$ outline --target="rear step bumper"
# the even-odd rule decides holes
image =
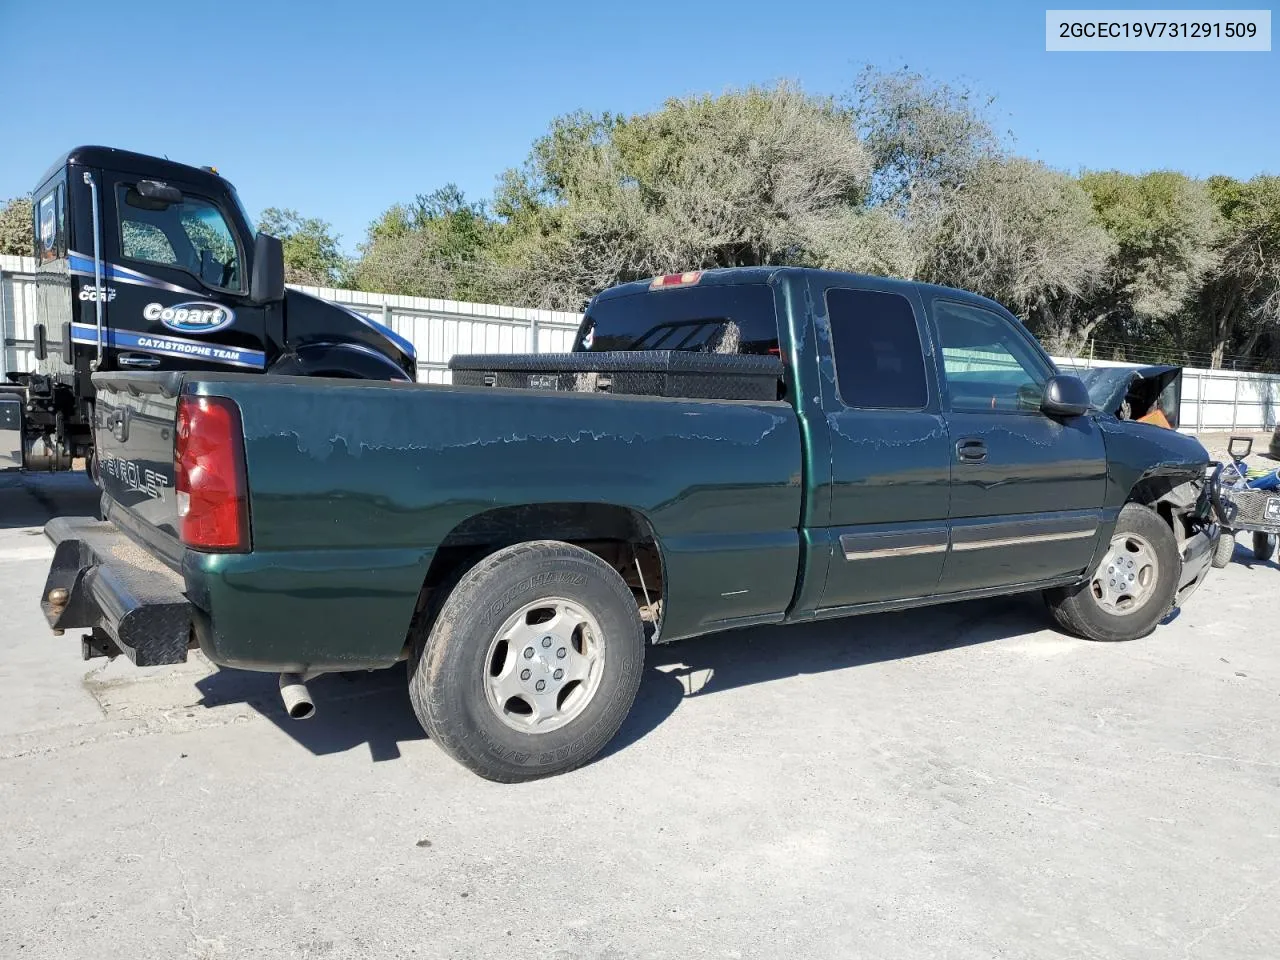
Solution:
[[[72,628],[92,629],[100,641],[103,633],[139,667],[185,662],[192,639],[191,607],[184,593],[186,587],[182,576],[151,556],[110,522],[88,518],[62,517],[49,521],[44,533],[55,544],[55,553],[40,604],[50,627],[59,631]],[[97,645],[86,640],[86,658]]]

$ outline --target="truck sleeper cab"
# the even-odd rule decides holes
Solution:
[[[94,399],[93,373],[120,370],[254,371],[294,375],[400,380],[417,378],[414,346],[384,326],[347,308],[284,287],[282,244],[274,238],[256,233],[232,185],[215,171],[106,147],[78,147],[56,161],[35,189],[33,223],[36,258],[35,372],[12,375],[0,392],[22,398],[28,467],[66,470],[74,457],[91,455]]]
[[[485,777],[511,781],[557,772],[589,760],[615,732],[636,694],[647,640],[670,641],[750,624],[787,623],[1017,592],[1043,592],[1060,627],[1095,640],[1125,640],[1146,634],[1204,580],[1216,529],[1207,455],[1193,438],[1093,411],[1080,381],[1062,375],[1018,321],[996,303],[963,291],[874,277],[790,268],[739,268],[624,285],[601,294],[587,307],[575,351],[615,353],[671,336],[710,354],[729,341],[783,362],[782,400],[711,400],[562,390],[281,380],[237,374],[97,374],[108,520],[56,519],[47,529],[58,548],[42,602],[51,627],[88,627],[85,654],[124,652],[139,662],[170,662],[197,644],[215,664],[284,672],[291,691],[307,673],[379,667],[409,658],[411,699],[426,730],[445,751]],[[141,545],[153,561],[145,570],[124,559],[120,544]],[[539,374],[535,387],[563,380]]]

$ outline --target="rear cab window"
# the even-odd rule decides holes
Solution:
[[[779,355],[779,334],[772,289],[766,284],[742,284],[701,285],[680,289],[656,290],[595,301],[588,310],[574,346],[575,351],[673,350],[720,354]]]
[[[920,410],[928,406],[928,390],[922,345],[913,307],[907,298],[897,293],[868,290],[831,288],[826,291],[826,302],[831,331],[838,394],[844,404],[851,408]]]

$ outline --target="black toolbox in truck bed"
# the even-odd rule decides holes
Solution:
[[[454,355],[449,364],[454,385],[498,387],[705,399],[771,401],[780,397],[783,368],[780,358],[774,356],[701,353],[688,351],[666,350],[658,351],[612,351],[547,354],[487,355]]]

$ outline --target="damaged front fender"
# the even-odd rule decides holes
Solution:
[[[1176,538],[1182,565],[1175,602],[1183,603],[1203,582],[1209,570],[1213,543],[1218,534],[1217,492],[1218,472],[1202,444],[1193,437],[1150,424],[1099,417],[1107,449],[1108,473],[1104,513],[1105,535],[1098,540],[1100,551],[1109,543],[1122,506],[1132,501],[1152,507],[1170,526]]]
[[[1108,470],[1105,506],[1117,512],[1123,504],[1136,498],[1149,502],[1160,498],[1184,483],[1197,484],[1196,493],[1197,498],[1211,463],[1208,453],[1200,442],[1193,437],[1150,424],[1099,417],[1098,421],[1106,445]]]

